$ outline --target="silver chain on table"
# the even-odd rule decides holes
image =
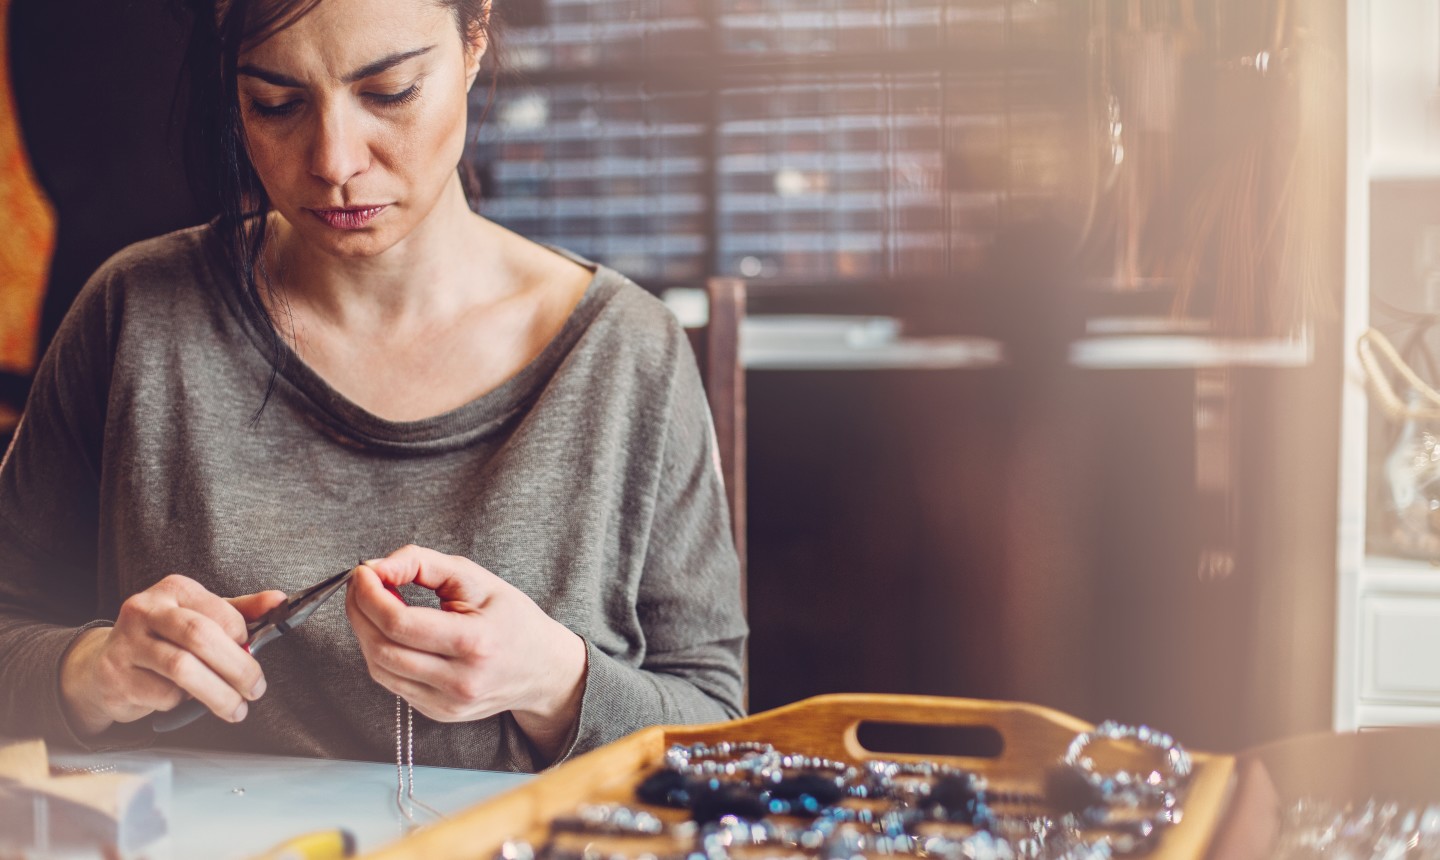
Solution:
[[[402,730],[402,697],[396,694],[395,701],[396,764],[397,770],[397,783],[396,804],[405,819],[410,822],[415,823],[414,807],[418,806],[437,818],[443,818],[443,814],[414,796],[414,742],[413,737],[414,715],[413,706],[404,701],[404,717]]]

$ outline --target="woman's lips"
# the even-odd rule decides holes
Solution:
[[[306,210],[333,229],[346,230],[357,230],[365,227],[384,210],[388,207],[388,203],[376,206],[352,207],[329,209],[310,209]]]

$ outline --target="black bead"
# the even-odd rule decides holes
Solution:
[[[974,803],[980,797],[971,778],[953,774],[942,775],[934,784],[929,795],[930,802],[949,808],[960,808]]]
[[[947,821],[974,825],[977,811],[982,805],[982,799],[970,777],[953,774],[947,774],[940,777],[932,786],[929,794],[922,802],[923,806],[931,808]]]
[[[1103,805],[1104,797],[1099,788],[1087,781],[1083,775],[1068,767],[1056,766],[1048,771],[1046,781],[1046,800],[1049,805],[1063,812],[1080,813],[1094,807]]]
[[[713,823],[728,815],[743,819],[754,821],[764,818],[768,809],[758,792],[745,786],[729,784],[723,784],[716,788],[702,788],[694,794],[691,805],[692,818],[699,824]]]
[[[636,795],[643,802],[654,805],[682,808],[690,805],[699,786],[695,780],[674,770],[662,769],[645,778],[636,789]]]
[[[843,799],[843,791],[834,779],[811,773],[802,773],[791,777],[787,777],[769,786],[770,794],[775,798],[792,801],[808,795],[822,805],[832,805]]]

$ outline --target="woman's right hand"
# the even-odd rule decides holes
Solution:
[[[227,722],[239,722],[248,714],[248,702],[258,699],[266,689],[261,665],[243,647],[247,637],[246,625],[287,599],[283,591],[269,591],[228,599],[217,597],[194,580],[173,574],[123,602],[114,627],[86,630],[68,653],[61,668],[61,693],[67,717],[77,736],[94,736],[116,723],[128,723],[157,711],[171,710],[191,695]]]

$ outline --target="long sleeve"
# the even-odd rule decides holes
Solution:
[[[682,339],[672,359],[674,366],[668,393],[668,420],[651,521],[645,536],[645,555],[636,608],[645,636],[645,654],[638,667],[614,658],[587,641],[588,668],[575,742],[566,757],[605,744],[649,725],[717,722],[743,716],[743,650],[747,629],[740,600],[739,563],[734,548],[711,420],[689,346]]]
[[[72,309],[39,367],[23,418],[0,468],[0,735],[41,736],[53,742],[77,744],[64,719],[58,687],[59,667],[64,654],[80,632],[96,623],[96,558],[99,462],[109,375],[108,303],[98,275]]]

